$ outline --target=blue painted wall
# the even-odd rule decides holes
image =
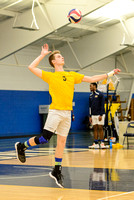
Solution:
[[[36,133],[41,131],[41,118],[39,114],[39,105],[45,104],[49,104],[49,94],[48,92],[34,91],[15,91],[1,90],[0,93],[0,136],[6,136],[23,135]]]
[[[29,135],[40,133],[42,129],[42,117],[39,113],[39,105],[48,105],[51,103],[51,99],[49,94],[48,91],[28,91],[0,90],[0,137],[8,136],[12,136]],[[71,128],[71,132],[75,132],[88,129],[84,121],[89,112],[89,93],[83,92],[75,92],[74,95],[74,99],[73,101],[75,102],[74,111],[75,119],[72,123]],[[132,98],[134,98],[134,94],[133,93]]]
[[[82,121],[84,121],[86,116],[89,116],[89,97],[90,93],[86,92],[75,92],[74,95],[74,99],[73,101],[75,102],[75,106],[73,107],[74,111],[75,119],[72,123],[71,130],[74,131],[78,131],[87,129],[86,128],[86,124]]]
[[[42,119],[40,115],[39,114],[39,105],[46,105],[50,104],[51,100],[49,93],[46,91],[24,91],[4,90],[0,90],[0,137],[7,136],[28,135],[41,132],[42,128]],[[83,123],[83,119],[84,121],[86,115],[88,115],[88,103],[89,93],[77,92],[75,92],[74,97],[75,106],[74,108],[75,120],[76,121],[72,122],[71,131],[75,131],[84,130],[86,129],[86,125]]]

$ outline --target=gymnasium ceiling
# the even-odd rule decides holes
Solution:
[[[102,31],[106,29],[119,23],[121,23],[123,28],[125,32],[129,34],[125,23],[127,20],[134,17],[134,0],[123,0],[121,2],[128,1],[127,6],[129,2],[130,4],[129,8],[132,7],[128,13],[126,12],[127,8],[118,6],[114,7],[114,1],[120,1],[122,0],[57,0],[0,0],[0,27],[1,41],[6,40],[8,49],[9,50],[5,49],[0,52],[0,59],[6,57],[16,51],[30,45],[36,47],[40,47],[44,42],[49,44],[53,49],[57,49],[67,44],[70,44],[75,41],[78,41],[85,36],[94,34]],[[68,11],[73,8],[77,8],[81,10],[83,16],[81,21],[77,24],[73,24],[68,21],[67,17]],[[9,44],[8,39],[12,40],[12,35],[17,36],[17,44],[12,45]],[[120,51],[128,51],[130,47],[126,46],[126,49]],[[114,11],[115,17],[111,14],[110,10]],[[22,43],[21,39],[26,41]],[[119,13],[120,10],[123,13]],[[42,21],[44,21],[44,26],[42,22]],[[33,27],[31,25],[33,21]],[[8,38],[10,34],[11,38]]]

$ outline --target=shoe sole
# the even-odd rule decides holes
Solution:
[[[87,147],[90,149],[99,149],[99,147],[89,147],[91,146]]]
[[[16,156],[17,158],[21,163],[25,163],[27,161],[24,162],[20,161],[19,156],[18,158],[18,154],[17,151],[18,153],[17,146],[19,143],[20,142],[16,142],[15,144]]]
[[[19,143],[20,142],[16,142],[15,144],[16,156],[19,161],[20,161],[18,157],[18,154],[17,151],[18,153],[17,146]]]
[[[54,179],[56,183],[60,188],[65,188],[60,184],[58,183],[56,178],[53,176],[51,172],[49,172],[49,176]]]
[[[102,149],[109,149],[109,147],[107,146],[103,146],[105,147],[99,147]]]

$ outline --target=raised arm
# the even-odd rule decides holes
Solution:
[[[42,49],[41,53],[28,67],[30,71],[40,78],[42,78],[42,70],[41,70],[38,68],[37,67],[42,59],[47,55],[52,52],[50,51],[49,50],[48,44],[44,44],[42,47]]]
[[[104,74],[92,76],[91,77],[89,76],[84,76],[84,79],[83,77],[82,82],[87,82],[91,83],[100,81],[101,80],[105,79],[114,75],[114,74],[118,74],[121,70],[119,69],[115,69],[113,70],[107,74]]]

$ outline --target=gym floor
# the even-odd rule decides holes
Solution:
[[[50,178],[48,174],[54,165],[54,155],[56,144],[56,134],[47,145],[41,145],[34,148],[30,148],[26,151],[27,161],[23,164],[19,162],[16,158],[14,147],[14,143],[18,141],[23,142],[29,138],[24,138],[1,139],[0,142],[0,183],[1,199],[6,200],[14,199],[15,200],[38,200],[51,200],[80,200],[78,199],[87,200],[119,200],[117,199],[126,200],[134,199],[134,191],[133,187],[134,183],[134,160],[133,162],[134,149],[111,149],[96,150],[88,149],[88,146],[92,144],[93,139],[89,132],[82,132],[80,133],[73,133],[69,135],[64,153],[63,161],[62,166],[63,164],[62,172],[64,176],[64,189],[58,188],[54,180]]]

